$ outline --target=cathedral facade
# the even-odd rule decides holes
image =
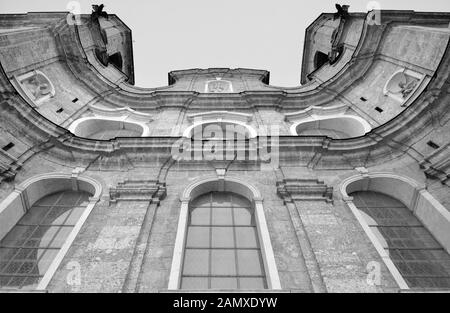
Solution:
[[[271,85],[268,70],[215,68],[180,70],[168,73],[168,85],[160,88],[135,87],[131,30],[116,16],[96,6],[90,15],[75,15],[59,12],[0,15],[0,292],[173,292],[186,291],[373,292],[449,291],[450,285],[450,14],[407,11],[376,11],[350,14],[345,6],[336,13],[323,13],[306,29],[300,84],[292,89]]]

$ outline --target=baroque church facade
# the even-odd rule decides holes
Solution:
[[[346,6],[337,13],[323,13],[306,30],[300,84],[294,88],[271,86],[267,70],[217,68],[170,71],[167,86],[158,88],[135,87],[131,30],[115,14],[108,14],[96,5],[92,14],[75,16],[62,12],[0,15],[0,292],[151,292],[196,291],[365,292],[402,292],[450,290],[450,43],[450,14],[407,11],[374,11],[367,13],[348,13]]]

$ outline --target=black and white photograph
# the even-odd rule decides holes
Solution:
[[[255,0],[106,0],[102,2],[54,0],[0,0],[0,298],[31,294],[143,294],[163,306],[156,312],[257,312],[286,312],[306,294],[398,294],[409,295],[450,293],[450,2],[446,0],[345,1]]]

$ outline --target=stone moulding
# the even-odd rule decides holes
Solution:
[[[204,92],[207,93],[233,93],[233,86],[231,81],[226,80],[222,80],[219,76],[216,80],[211,80],[206,82],[205,85]]]
[[[251,138],[257,137],[257,131],[253,127],[249,125],[253,119],[253,115],[244,113],[237,112],[223,111],[210,111],[206,112],[191,114],[187,114],[187,120],[192,124],[184,130],[182,136],[187,138],[191,138],[191,133],[194,128],[203,124],[212,123],[220,123],[222,122],[240,125],[245,127],[248,131]]]
[[[333,187],[329,187],[322,181],[315,179],[284,179],[276,182],[277,189],[277,193],[285,202],[300,201],[325,201],[329,203],[333,203]]]
[[[163,200],[166,196],[167,192],[165,183],[154,180],[127,180],[118,183],[116,187],[110,189],[109,193],[110,195],[110,203],[115,203],[119,201],[159,201]]]
[[[326,107],[318,106],[311,106],[303,110],[291,113],[284,113],[285,121],[290,122],[294,122],[300,120],[305,119],[314,115],[322,116],[335,115],[341,115],[345,114],[349,109],[348,105],[343,104],[343,105],[330,106]]]
[[[88,192],[93,195],[89,199],[88,205],[64,243],[36,288],[41,291],[46,289],[52,278],[81,228],[99,200],[102,193],[102,186],[99,182],[92,178],[79,172],[75,171],[72,173],[51,173],[38,175],[30,178],[16,186],[15,190],[0,204],[0,220],[2,226],[0,239],[9,231],[32,206],[38,200],[43,197],[54,192],[60,191],[66,188],[74,190],[82,190]]]
[[[223,111],[212,111],[208,112],[198,113],[193,114],[189,114],[187,115],[187,119],[191,122],[193,122],[197,120],[205,120],[224,119],[233,120],[245,123],[248,123],[252,121],[253,117],[251,114],[241,113],[237,112]]]
[[[439,242],[448,253],[450,250],[450,238],[448,235],[448,229],[450,229],[450,212],[444,207],[426,190],[425,186],[418,183],[411,178],[388,172],[366,172],[346,178],[340,183],[340,191],[342,198],[362,227],[399,286],[402,289],[408,290],[409,288],[399,271],[390,258],[389,254],[384,248],[376,235],[371,229],[349,195],[355,191],[365,191],[369,190],[382,193],[390,196],[400,201],[410,209],[413,213]]]
[[[352,114],[348,114],[349,108],[346,104],[341,105],[326,107],[312,106],[305,109],[297,112],[283,114],[285,115],[285,121],[289,122],[292,124],[290,128],[290,132],[293,136],[297,135],[297,128],[300,124],[311,122],[324,121],[334,119],[349,119],[357,123],[360,127],[362,131],[356,137],[361,136],[371,131],[372,129],[371,125],[363,118],[359,116]]]
[[[449,185],[450,179],[450,160],[449,156],[450,148],[450,144],[446,144],[448,145],[442,147],[436,151],[432,154],[422,160],[419,164],[424,171],[427,176],[436,178],[440,180],[444,184]]]
[[[182,266],[188,221],[189,207],[190,200],[208,192],[215,191],[233,192],[242,195],[254,204],[255,212],[255,217],[257,221],[257,230],[263,257],[264,268],[266,272],[266,277],[269,289],[276,290],[281,290],[281,285],[271,243],[264,212],[262,195],[257,188],[251,184],[239,178],[227,176],[222,173],[218,173],[219,175],[204,176],[197,179],[186,187],[180,198],[181,204],[181,208],[179,217],[177,234],[176,238],[168,287],[169,290],[178,290],[180,286]]]
[[[148,124],[153,120],[150,114],[139,112],[132,109],[128,107],[113,109],[96,106],[91,104],[88,109],[95,114],[92,116],[87,116],[79,118],[72,122],[68,128],[70,132],[78,136],[79,136],[80,132],[80,128],[86,123],[90,123],[94,122],[98,120],[106,123],[110,122],[111,127],[116,127],[111,123],[115,123],[119,122],[122,123],[135,125],[141,128],[141,137],[147,137],[150,133],[150,129]]]
[[[94,113],[100,116],[105,116],[103,117],[110,116],[114,117],[121,116],[125,116],[134,120],[139,121],[145,122],[149,122],[153,121],[152,115],[147,113],[137,111],[127,106],[120,108],[109,108],[98,106],[93,104],[89,104],[89,109]]]
[[[53,84],[49,78],[42,71],[38,70],[34,70],[25,74],[15,77],[14,80],[19,88],[30,100],[32,104],[36,107],[47,100],[55,96],[56,92]],[[28,84],[26,83],[31,80],[35,83],[31,84],[31,83]],[[34,86],[35,90],[30,89],[31,86]]]

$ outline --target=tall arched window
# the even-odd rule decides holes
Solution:
[[[68,237],[88,205],[91,194],[81,191],[65,190],[45,196],[36,202],[4,238],[0,242],[0,288],[29,289],[35,289]]]
[[[450,238],[448,234],[450,227],[450,212],[444,207],[428,192],[424,186],[407,177],[392,173],[363,173],[344,180],[340,187],[343,198],[371,241],[395,280],[401,289],[419,288],[424,289],[450,289]]]
[[[234,193],[226,192],[210,192],[199,197],[192,201],[189,209],[188,226],[181,284],[181,289],[266,289],[267,285],[259,240],[257,233],[254,210],[247,199]]]
[[[198,140],[223,140],[227,139],[230,140],[254,138],[257,136],[257,131],[252,127],[243,122],[230,120],[218,119],[213,120],[208,120],[194,123],[194,124],[184,130],[183,135],[184,137],[197,139]]]
[[[212,122],[201,124],[197,126],[192,129],[191,137],[196,139],[209,140],[226,140],[247,139],[251,136],[250,132],[247,127],[241,125],[228,122],[218,121],[216,122]]]
[[[244,290],[281,289],[280,281],[265,217],[262,197],[258,190],[250,184],[234,177],[206,176],[190,184],[185,190],[181,198],[181,207],[168,287],[169,290],[185,289],[206,290],[211,289],[234,290],[239,289]]]
[[[99,183],[88,177],[81,177],[76,173],[68,174],[52,173],[33,177],[19,185],[5,200],[0,203],[0,289],[31,290],[45,290],[51,279],[83,224],[99,199],[102,189]]]
[[[388,96],[399,101],[403,103],[411,97],[420,86],[425,79],[425,75],[416,72],[408,69],[400,69],[393,74],[386,83],[383,90],[384,95]]]
[[[450,288],[450,257],[443,248],[423,225],[403,203],[387,195],[378,192],[368,191],[358,191],[350,194],[357,208],[361,211],[369,226],[379,239],[388,253],[391,259],[401,274],[408,284],[410,288]]]
[[[114,121],[100,120],[90,120],[96,122],[88,127],[88,123],[82,125],[86,127],[85,132],[86,134],[81,137],[98,140],[109,140],[114,138],[123,137],[140,137],[143,132],[142,126],[136,124],[125,122]]]
[[[38,70],[34,70],[16,78],[21,88],[30,99],[36,104],[40,104],[45,101],[55,96],[56,92],[53,84],[49,78],[42,72]]]

